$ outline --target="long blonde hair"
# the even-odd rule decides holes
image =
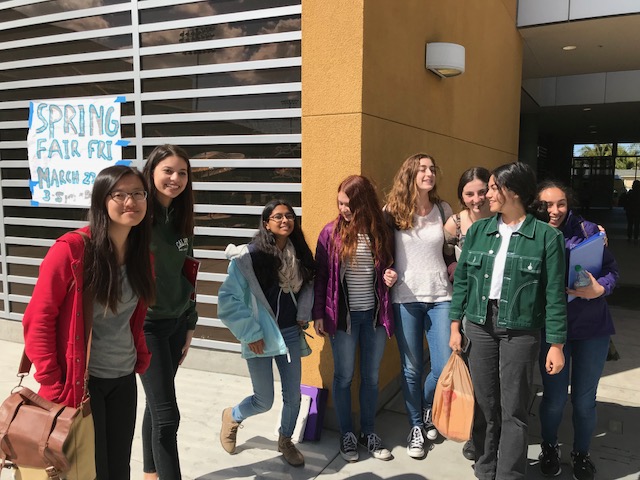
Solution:
[[[387,196],[385,211],[391,215],[394,221],[396,228],[400,230],[407,230],[413,228],[413,218],[416,210],[418,197],[418,189],[416,183],[416,177],[420,167],[420,160],[424,158],[430,159],[437,171],[439,171],[435,160],[431,155],[423,153],[416,153],[405,160],[396,174],[394,178],[392,189]],[[434,204],[440,203],[440,198],[437,193],[437,177],[433,187],[429,194],[429,201]]]

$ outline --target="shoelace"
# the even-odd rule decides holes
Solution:
[[[592,473],[596,473],[597,471],[594,464],[590,461],[590,456],[588,455],[576,454],[578,455],[573,455],[574,463],[575,463],[574,470],[577,466],[577,468],[588,470],[592,472]]]
[[[343,451],[347,452],[354,451],[357,449],[357,440],[355,436],[352,432],[347,432],[343,437],[342,441]]]
[[[555,463],[559,463],[560,451],[558,446],[553,446],[549,444],[543,443],[541,445],[541,453],[539,459],[542,465],[549,466]]]
[[[381,438],[379,437],[374,433],[367,435],[367,447],[369,452],[373,452],[381,449],[382,443]]]
[[[423,447],[424,443],[424,438],[421,429],[418,427],[413,427],[407,439],[410,448],[419,448]]]
[[[432,421],[431,409],[424,409],[423,412],[423,420],[424,426],[425,428],[429,428],[433,426]]]

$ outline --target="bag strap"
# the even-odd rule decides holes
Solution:
[[[83,313],[85,329],[85,339],[86,359],[85,366],[83,392],[81,404],[88,398],[89,365],[92,339],[93,315],[93,294],[89,289],[85,288],[83,292]],[[31,361],[28,357],[24,348],[18,371],[18,377],[20,377],[20,382],[18,386],[20,386],[24,377],[28,375],[32,365]],[[86,260],[86,248],[90,239],[84,232],[76,231],[83,238],[84,244],[84,254]]]
[[[443,226],[446,222],[444,210],[441,204],[441,202],[436,202],[436,207],[437,205],[442,220]]]

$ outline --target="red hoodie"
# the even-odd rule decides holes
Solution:
[[[23,318],[24,335],[26,352],[36,369],[34,377],[41,385],[39,394],[48,400],[74,407],[80,404],[83,394],[83,383],[86,361],[83,303],[84,238],[76,232],[71,232],[61,236],[50,249],[42,262],[38,279]],[[148,367],[151,355],[147,348],[143,330],[143,323],[148,306],[140,299],[130,321],[131,328],[137,353],[135,373],[143,373]],[[89,227],[78,230],[89,235]]]

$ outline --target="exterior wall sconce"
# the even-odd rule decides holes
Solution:
[[[454,77],[465,72],[465,48],[459,44],[436,42],[434,43],[428,43],[426,47],[426,68],[435,74],[442,78]]]

